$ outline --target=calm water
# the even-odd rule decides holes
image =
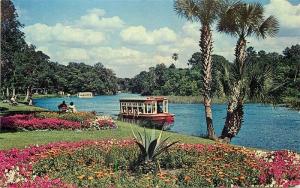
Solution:
[[[233,139],[232,143],[245,146],[274,150],[281,149],[287,149],[300,151],[300,112],[296,111],[293,111],[283,107],[278,107],[274,108],[268,105],[254,104],[245,104],[245,116],[243,126],[238,136]],[[67,98],[57,98],[35,99],[33,103],[37,106],[46,108],[52,110],[57,110],[57,105],[64,100],[68,103],[73,101],[79,111],[95,111],[100,114],[116,116],[119,111],[119,98],[134,97],[138,95],[126,94],[121,94],[114,96],[98,96],[88,99],[84,99],[75,97]],[[206,127],[204,119],[204,115],[203,106],[200,104],[169,104],[169,111],[175,115],[175,121],[174,125],[170,130],[184,134],[199,136],[206,134]],[[213,106],[213,116],[215,129],[218,135],[221,133],[226,115],[226,105],[222,104],[217,104]]]

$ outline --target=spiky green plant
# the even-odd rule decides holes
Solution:
[[[137,136],[134,132],[132,128],[131,128],[135,141],[135,142],[138,146],[140,150],[140,154],[137,161],[136,168],[139,171],[145,173],[153,172],[157,172],[159,164],[158,164],[157,160],[156,160],[158,156],[167,151],[167,149],[171,147],[173,145],[179,142],[180,141],[176,141],[169,143],[167,142],[170,137],[168,137],[164,139],[162,139],[162,134],[163,130],[161,130],[159,135],[158,137],[154,137],[148,134],[147,133],[145,127],[143,136],[140,132],[137,132]]]

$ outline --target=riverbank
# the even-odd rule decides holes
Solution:
[[[22,103],[17,103],[19,104],[14,106],[8,103],[6,103],[0,102],[0,115],[11,113],[20,112],[27,112],[44,111],[48,111],[47,109],[39,107],[34,106],[30,106]]]
[[[199,104],[203,102],[203,100],[201,96],[164,96],[168,99],[169,103],[182,104]],[[214,104],[223,104],[227,102],[227,99],[225,98],[213,98],[212,100]]]

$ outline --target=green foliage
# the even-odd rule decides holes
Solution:
[[[161,130],[159,136],[156,138],[154,138],[148,134],[144,127],[144,132],[143,136],[140,132],[137,132],[138,136],[137,137],[133,130],[132,131],[133,135],[135,139],[135,143],[139,146],[140,150],[140,159],[144,161],[148,161],[148,160],[152,161],[156,159],[156,157],[157,157],[164,152],[166,152],[168,148],[175,144],[179,142],[180,141],[176,141],[171,143],[167,143],[167,141],[169,138],[168,136],[165,140],[161,140],[163,130]]]
[[[39,112],[35,113],[36,118],[37,117],[44,118],[55,118],[67,120],[71,121],[82,122],[89,120],[92,120],[96,118],[96,114],[91,112],[83,112],[71,113],[67,113],[49,112]]]
[[[165,138],[167,139],[161,140],[163,130],[161,130],[159,135],[157,138],[153,138],[153,137],[146,133],[145,129],[144,127],[144,132],[143,136],[140,132],[137,132],[138,136],[137,137],[133,130],[132,131],[133,135],[135,139],[135,143],[139,146],[140,152],[137,163],[137,171],[144,173],[155,172],[159,169],[156,168],[158,167],[156,159],[158,156],[167,151],[168,148],[177,143],[179,142],[177,141],[171,143],[167,143],[168,138],[170,137]]]

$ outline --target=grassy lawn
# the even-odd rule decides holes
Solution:
[[[10,132],[0,133],[0,149],[20,148],[24,148],[25,146],[39,144],[43,144],[51,142],[64,141],[94,140],[97,139],[116,139],[133,138],[130,126],[130,124],[123,122],[117,122],[119,128],[114,130],[90,131],[38,131],[16,132]],[[185,135],[169,132],[164,132],[163,137],[170,136],[170,140],[179,140],[183,143],[199,143],[208,144],[213,142],[207,139]],[[136,131],[143,131],[143,128],[133,125],[133,129],[136,133]],[[146,129],[147,132],[152,133],[152,130]],[[157,135],[160,133],[157,129],[155,135]]]
[[[40,108],[41,107],[29,106],[21,103],[17,104],[19,105],[13,106],[8,103],[6,103],[0,102],[0,115],[3,114],[9,113],[12,112],[20,112],[37,111],[46,111],[46,109]]]

